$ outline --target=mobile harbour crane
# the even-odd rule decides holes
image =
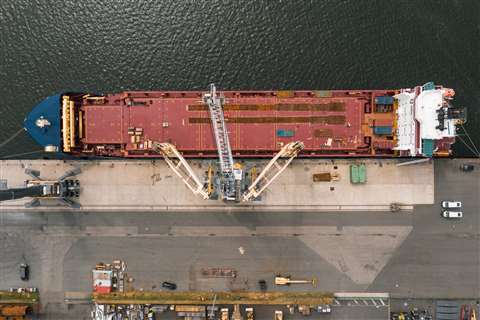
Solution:
[[[296,141],[285,144],[278,153],[274,156],[260,173],[252,181],[246,190],[242,194],[242,184],[245,178],[245,173],[240,163],[235,163],[233,157],[223,110],[225,99],[222,95],[217,93],[215,85],[211,83],[209,92],[204,94],[202,101],[208,105],[219,161],[219,182],[218,187],[221,199],[225,201],[248,202],[257,199],[260,195],[286,168],[290,163],[299,153],[304,148],[304,144],[300,141]],[[162,155],[168,165],[175,173],[193,193],[200,196],[205,199],[212,199],[212,182],[213,174],[209,171],[207,183],[203,183],[182,155],[173,144],[153,141],[151,143],[152,149]]]

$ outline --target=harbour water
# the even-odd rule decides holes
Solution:
[[[468,107],[468,121],[465,126],[476,145],[480,147],[480,66],[478,56],[480,43],[479,4],[476,0],[452,1],[256,1],[248,2],[234,1],[164,0],[160,1],[70,0],[0,0],[0,143],[20,129],[24,118],[34,105],[47,96],[66,91],[109,92],[125,90],[176,89],[204,89],[213,81],[222,89],[349,89],[409,87],[431,81],[453,88],[456,92],[455,105]],[[0,156],[28,155],[40,158],[39,147],[23,132],[11,142],[0,148]],[[455,144],[455,155],[473,155],[462,143]]]

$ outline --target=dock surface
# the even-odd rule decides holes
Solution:
[[[295,290],[334,292],[388,292],[393,299],[415,306],[417,299],[476,299],[480,291],[478,265],[480,260],[479,241],[480,217],[478,213],[480,188],[480,160],[442,159],[434,161],[434,203],[415,205],[412,211],[391,212],[370,210],[351,212],[342,211],[302,212],[295,211],[249,212],[194,211],[182,212],[94,212],[85,210],[56,212],[48,210],[42,212],[11,210],[5,205],[0,211],[0,238],[2,242],[0,253],[0,264],[2,289],[25,286],[18,276],[18,264],[25,260],[30,266],[31,276],[28,286],[39,288],[43,313],[59,315],[58,319],[78,318],[90,312],[91,306],[82,304],[66,305],[91,294],[91,269],[100,261],[124,260],[134,281],[135,288],[158,291],[162,281],[172,281],[178,285],[178,291],[224,291],[239,290],[258,291],[258,279],[266,279],[269,290]],[[298,279],[318,278],[317,287],[275,287],[272,280],[277,273],[288,274]],[[334,309],[339,319],[352,318],[361,315],[369,319],[386,319],[372,315],[369,311],[381,309],[345,305]],[[444,200],[462,201],[464,217],[458,220],[442,219],[440,202]],[[202,268],[228,267],[239,271],[236,281],[202,277]],[[466,173],[459,170],[459,166],[466,161],[475,164],[475,171]],[[12,173],[3,168],[3,176]],[[264,318],[272,314],[270,308]]]
[[[197,212],[217,210],[224,211],[330,211],[387,210],[391,203],[400,203],[408,209],[417,204],[432,204],[434,200],[434,175],[433,164],[429,162],[397,167],[401,160],[373,160],[369,159],[349,160],[316,160],[296,159],[270,186],[258,201],[238,204],[226,203],[216,200],[204,200],[194,195],[172,171],[162,159],[153,161],[147,160],[58,161],[54,160],[7,160],[0,162],[0,179],[7,179],[9,187],[22,186],[29,177],[23,172],[26,168],[40,170],[42,179],[55,179],[75,167],[81,167],[82,173],[77,177],[82,185],[79,202],[83,211],[127,212],[142,211],[162,212],[171,211],[192,211]],[[350,164],[365,164],[367,173],[366,184],[351,184],[349,168]],[[25,210],[24,204],[29,200],[22,199],[0,203],[0,208],[6,210]],[[199,177],[203,177],[211,161],[189,161]],[[340,180],[327,182],[313,182],[313,174],[328,173],[337,175]],[[258,172],[265,166],[266,161],[255,162]],[[61,207],[52,207],[48,210],[66,210]],[[249,166],[254,162],[250,161],[245,164]]]

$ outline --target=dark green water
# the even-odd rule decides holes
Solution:
[[[392,88],[409,87],[431,81],[454,88],[457,94],[454,104],[468,108],[469,118],[466,128],[480,147],[480,0],[418,1],[216,1],[112,1],[87,0],[75,1],[27,0],[0,0],[0,144],[20,128],[24,117],[35,104],[48,95],[68,90],[103,92],[140,89],[205,89],[212,80],[222,89],[335,89]],[[23,134],[0,150],[1,156],[40,150],[27,135]],[[470,155],[469,151],[458,142],[455,147],[457,155]]]

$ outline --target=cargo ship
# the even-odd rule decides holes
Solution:
[[[301,141],[304,147],[299,156],[304,157],[438,157],[451,155],[451,145],[455,142],[457,125],[465,120],[463,110],[456,108],[452,105],[454,90],[430,83],[412,88],[388,90],[329,90],[221,91],[223,112],[233,157],[270,158],[285,145],[293,141]],[[99,156],[133,158],[151,158],[160,156],[152,149],[151,140],[173,144],[184,157],[197,158],[214,158],[218,156],[209,109],[203,98],[206,92],[200,91],[127,91],[113,94],[67,93],[50,96],[41,102],[29,113],[24,122],[24,127],[34,140],[48,151],[80,156]]]

